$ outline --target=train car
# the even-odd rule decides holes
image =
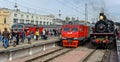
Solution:
[[[25,35],[27,36],[29,32],[32,32],[34,35],[36,31],[38,28],[39,34],[42,32],[43,27],[37,25],[31,24],[27,24],[19,23],[17,24],[12,25],[11,30],[16,31],[17,29],[20,33],[20,31],[25,31]]]
[[[54,34],[53,31],[54,29],[58,31],[61,29],[61,25],[36,25],[28,23],[29,24],[22,23],[19,23],[12,25],[11,30],[16,31],[17,29],[20,33],[20,31],[24,31],[26,35],[27,36],[29,32],[33,32],[34,35],[36,31],[38,28],[39,34],[41,34],[41,33],[44,28],[47,32],[48,30],[50,35],[51,33]]]
[[[92,45],[100,47],[106,47],[106,49],[109,45],[113,44],[116,39],[115,35],[116,36],[114,24],[114,22],[110,20],[108,20],[104,14],[105,13],[100,13],[100,17],[99,15],[100,19],[100,20],[95,23],[95,26],[93,30],[93,34],[92,32],[90,38],[91,40],[89,41],[93,44]]]
[[[81,44],[85,42],[87,39],[88,41],[89,33],[89,27],[85,25],[75,24],[64,24],[66,25],[62,25],[61,30],[62,28],[61,33],[61,38],[62,46],[65,47],[78,47],[79,44],[81,43]]]

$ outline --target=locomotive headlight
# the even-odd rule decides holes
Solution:
[[[102,21],[103,20],[103,16],[101,16],[98,18]]]
[[[76,40],[79,38],[74,38]]]
[[[68,39],[63,37],[62,37],[62,39]]]

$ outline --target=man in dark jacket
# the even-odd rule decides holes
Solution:
[[[21,31],[20,35],[21,39],[21,43],[22,41],[24,44],[25,36],[25,32],[23,31]]]
[[[18,30],[16,30],[16,36],[17,42],[16,40],[16,45],[19,45],[19,42],[20,34]]]
[[[3,38],[3,45],[6,49],[9,45],[9,37],[10,39],[9,34],[10,36],[9,30],[8,32],[6,27],[2,34]]]

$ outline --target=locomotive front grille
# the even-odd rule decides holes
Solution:
[[[70,38],[69,37],[68,42],[72,42],[73,40],[74,39]]]

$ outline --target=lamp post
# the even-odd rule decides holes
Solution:
[[[61,19],[61,10],[59,10],[59,19]]]

